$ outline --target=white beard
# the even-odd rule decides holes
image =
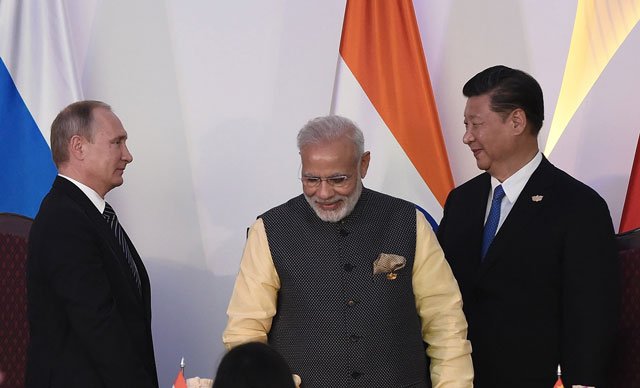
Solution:
[[[358,201],[362,191],[362,180],[358,177],[355,189],[350,196],[336,195],[328,200],[321,201],[316,199],[315,195],[310,197],[305,194],[305,197],[307,201],[321,220],[327,222],[336,222],[340,221],[349,215],[355,207]],[[321,208],[319,204],[325,202],[332,202],[339,201],[343,201],[341,205],[338,209],[332,210],[325,210]]]

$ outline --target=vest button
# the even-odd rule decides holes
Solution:
[[[351,342],[353,342],[354,343],[359,341],[360,337],[358,335],[352,334],[349,338]]]
[[[358,302],[354,300],[350,300],[347,302],[348,306],[352,307],[356,305]]]
[[[343,265],[344,270],[348,272],[351,272],[355,267],[355,266],[349,263],[347,263]]]
[[[351,373],[351,377],[354,379],[359,379],[357,378],[361,377],[362,373],[355,371]]]

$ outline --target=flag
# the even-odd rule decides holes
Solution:
[[[621,233],[635,229],[640,227],[640,135],[639,137],[634,160],[632,167],[625,201],[622,214],[620,228],[619,232]]]
[[[174,382],[172,387],[175,388],[187,388],[187,385],[186,380],[184,376],[183,369],[181,368]]]
[[[558,365],[557,370],[557,375],[558,377],[556,382],[553,387],[554,388],[564,388],[563,381],[562,383],[561,376],[561,367],[562,366]]]
[[[623,43],[630,35],[640,20],[640,3],[636,0],[629,1],[607,0],[598,1],[578,1],[571,39],[561,86],[544,151],[545,155],[550,156],[574,115]]]
[[[331,112],[354,120],[364,132],[367,148],[372,150],[370,173],[367,177],[366,185],[413,202],[424,212],[434,227],[442,215],[442,210],[446,197],[453,186],[453,182],[437,110],[415,14],[411,0],[384,1],[348,0],[345,13]]]
[[[563,382],[562,381],[560,377],[559,376],[556,382],[553,387],[554,388],[564,388]]]
[[[73,60],[68,17],[62,0],[45,1],[29,0],[2,0],[0,4],[0,162],[2,168],[0,175],[0,212],[10,212],[34,217],[44,196],[50,187],[56,173],[48,143],[49,127],[56,114],[69,103],[80,99],[81,95]]]

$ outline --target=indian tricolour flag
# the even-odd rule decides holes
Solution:
[[[42,199],[50,187],[56,173],[48,144],[50,125],[57,113],[69,103],[80,99],[81,95],[73,60],[68,18],[64,2],[60,0],[1,0],[0,5],[0,167],[0,212],[10,212],[32,217],[36,214]]]
[[[365,147],[371,151],[371,163],[365,186],[411,201],[427,214],[433,226],[441,219],[446,196],[453,186],[453,182],[418,27],[411,0],[378,1],[360,0],[348,0],[346,8],[331,112],[353,119],[365,133]]]

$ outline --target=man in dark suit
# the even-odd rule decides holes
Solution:
[[[127,133],[109,105],[96,101],[82,101],[72,104],[59,113],[51,126],[51,145],[53,158],[59,172],[50,191],[43,201],[31,229],[27,268],[28,310],[30,329],[26,382],[26,387],[158,387],[152,340],[149,278],[137,252],[103,197],[113,188],[122,185],[124,169],[133,159],[126,145]]]
[[[557,366],[561,366],[565,388],[579,385],[604,387],[605,372],[614,336],[616,321],[618,276],[613,226],[606,203],[595,191],[552,165],[538,150],[537,137],[544,118],[542,89],[529,74],[503,66],[495,66],[482,71],[466,83],[462,93],[468,98],[464,114],[466,131],[463,139],[475,156],[478,167],[486,172],[453,190],[447,199],[438,237],[460,286],[472,344],[476,388],[529,387],[534,388],[553,387]]]

